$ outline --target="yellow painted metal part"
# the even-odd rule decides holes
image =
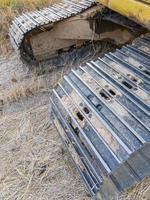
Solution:
[[[109,8],[121,14],[122,15],[127,17],[148,28],[150,31],[150,0],[99,0],[97,1]]]

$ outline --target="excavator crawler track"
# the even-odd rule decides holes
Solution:
[[[58,2],[51,6],[41,10],[30,12],[25,13],[17,18],[13,21],[9,32],[11,43],[15,50],[19,52],[21,58],[29,63],[35,63],[37,64],[44,60],[51,59],[55,64],[55,60],[61,57],[62,58],[68,53],[72,52],[74,50],[78,50],[83,47],[86,47],[89,42],[102,41],[110,41],[117,46],[122,45],[131,41],[142,33],[145,33],[146,29],[137,24],[129,19],[113,11],[108,9],[92,0],[80,0],[82,1],[74,0],[69,1],[67,0],[62,0],[64,1]]]
[[[131,45],[127,45],[120,49],[118,49],[113,53],[108,53],[102,58],[98,58],[87,63],[76,70],[73,70],[66,76],[63,79],[53,91],[51,99],[51,118],[55,125],[76,166],[82,177],[90,193],[94,199],[104,199],[109,200],[133,186],[150,175],[150,35],[145,35],[135,40]]]
[[[17,51],[19,51],[20,55],[24,57],[30,57],[26,59],[32,59],[31,56],[33,55],[28,55],[28,52],[24,49],[25,41],[29,33],[30,34],[39,31],[39,33],[42,29],[44,32],[46,28],[51,24],[53,24],[59,22],[81,13],[90,8],[96,5],[96,2],[93,0],[81,0],[80,2],[75,0],[67,1],[69,0],[64,0],[62,1],[57,3],[51,6],[44,9],[38,11],[28,12],[16,18],[13,22],[10,28],[9,33],[10,38],[13,48]],[[29,52],[33,50],[29,49]]]

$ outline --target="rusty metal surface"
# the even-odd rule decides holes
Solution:
[[[150,88],[150,38],[148,35],[135,40],[132,45],[127,45],[113,53],[106,54],[103,58],[98,58],[89,62],[75,71],[74,70],[66,76],[64,78],[53,91],[51,101],[52,105],[51,110],[51,118],[59,132],[62,139],[69,151],[87,187],[93,198],[110,199],[117,194],[126,190],[150,175]]]

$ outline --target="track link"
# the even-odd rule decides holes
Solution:
[[[55,125],[64,143],[71,155],[90,193],[94,199],[111,199],[120,193],[125,191],[134,185],[150,175],[150,86],[150,36],[146,35],[135,40],[131,45],[127,45],[122,48],[117,50],[113,53],[106,54],[103,58],[98,58],[89,62],[82,66],[77,70],[72,70],[58,85],[52,93],[51,104],[51,118]]]
[[[64,0],[42,10],[30,12],[25,13],[14,20],[10,28],[9,34],[12,45],[17,52],[19,52],[21,58],[29,63],[34,64],[40,64],[44,60],[50,59],[54,62],[64,55],[73,51],[78,51],[78,49],[83,48],[91,41],[92,43],[96,41],[110,41],[114,44],[118,46],[131,42],[135,38],[143,33],[145,33],[147,30],[134,22],[123,16],[113,11],[108,9],[92,0],[84,0],[80,1],[76,0],[67,1],[69,0]]]
[[[96,5],[95,1],[93,0],[83,0],[79,1],[75,0],[67,1],[69,0],[64,0],[44,9],[37,11],[29,12],[25,13],[14,20],[10,28],[9,33],[10,38],[13,48],[17,51],[19,51],[19,54],[24,57],[30,57],[32,56],[27,54],[29,53],[25,51],[24,47],[28,34],[34,33],[34,32],[39,30],[39,31],[43,30],[52,24],[56,23],[57,22],[62,21],[71,17],[79,14],[83,12],[89,8]]]

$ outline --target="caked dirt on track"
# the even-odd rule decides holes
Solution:
[[[60,68],[54,67],[50,74],[37,75],[37,73],[29,72],[27,65],[22,63],[18,57],[13,53],[12,56],[8,58],[0,58],[0,200],[22,200],[47,200],[89,200],[91,199],[88,194],[81,179],[68,154],[63,148],[63,145],[56,130],[49,117],[49,100],[52,89],[57,83],[73,66]],[[117,197],[121,200],[148,200],[150,195],[150,180],[147,180],[120,197]]]

